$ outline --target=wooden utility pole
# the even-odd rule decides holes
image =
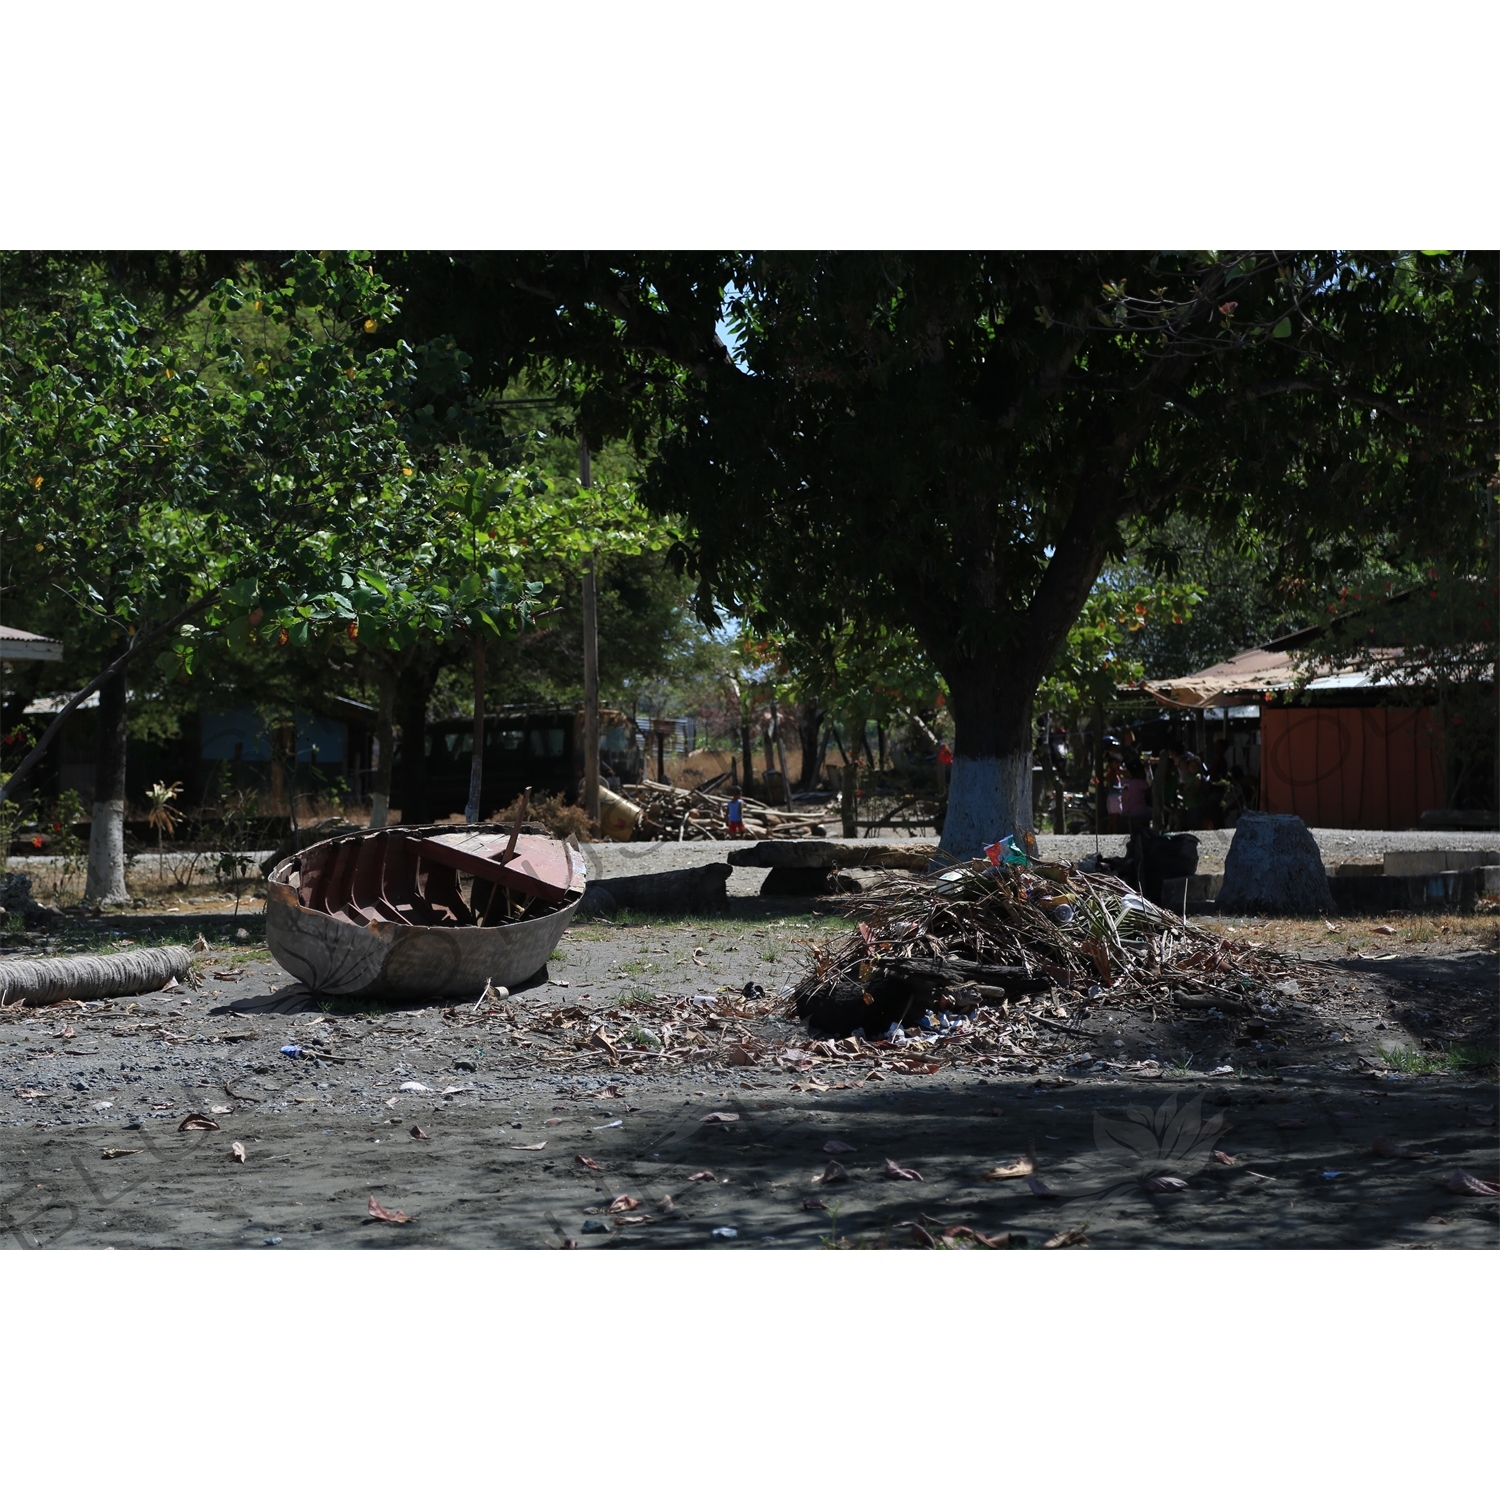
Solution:
[[[465,824],[474,825],[480,821],[480,815],[485,737],[485,641],[476,628],[473,634],[472,647],[474,702],[469,793],[465,811]]]
[[[600,715],[596,592],[597,552],[591,552],[589,565],[583,579],[584,737],[584,802],[587,816],[597,824],[600,818]],[[579,471],[581,488],[591,488],[592,481],[590,453],[586,438],[579,437]]]
[[[1103,781],[1105,762],[1104,744],[1105,722],[1102,702],[1096,699],[1093,710],[1094,766],[1094,831],[1096,838],[1103,832],[1104,820],[1105,791]]]

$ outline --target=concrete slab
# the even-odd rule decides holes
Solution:
[[[1444,871],[1470,869],[1482,866],[1500,865],[1500,850],[1461,849],[1425,849],[1421,850],[1391,850],[1384,856],[1382,873],[1388,876],[1423,876]]]

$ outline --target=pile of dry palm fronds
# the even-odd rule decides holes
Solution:
[[[817,1032],[874,1039],[915,1022],[946,1034],[995,1032],[994,1041],[1018,1024],[1030,1036],[1038,1025],[1055,1036],[1090,1036],[1077,1025],[1093,999],[1114,1009],[1174,1006],[1227,1016],[1242,1014],[1289,971],[1278,956],[1217,937],[1152,904],[1112,875],[1079,872],[1072,866],[1041,863],[997,867],[977,861],[932,878],[896,878],[844,904],[860,921],[858,930],[836,946],[814,949],[812,967],[788,996],[790,1010]]]
[[[726,811],[729,797],[717,791],[681,788],[652,780],[624,786],[621,793],[643,810],[636,831],[637,838],[661,840],[729,840]],[[773,807],[749,797],[743,797],[743,819],[747,836],[755,838],[824,837],[826,833],[825,811],[795,812]]]

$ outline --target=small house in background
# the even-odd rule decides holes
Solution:
[[[0,662],[19,661],[63,661],[64,649],[61,641],[11,627],[0,625]]]
[[[346,800],[349,729],[344,720],[299,709],[288,719],[269,723],[253,709],[235,708],[202,713],[199,726],[200,778],[206,793],[223,765],[230,789],[262,792],[269,813],[284,812],[291,790],[315,800]]]
[[[1305,643],[1307,632],[1248,651],[1196,673],[1144,683],[1146,692],[1163,705],[1213,715],[1232,706],[1258,710],[1260,805],[1264,812],[1298,814],[1310,827],[1395,829],[1419,826],[1424,815],[1445,807],[1444,756],[1439,725],[1429,708],[1396,702],[1397,691],[1362,671],[1335,673],[1302,681],[1291,648]]]
[[[508,705],[486,716],[483,768],[482,816],[507,806],[529,785],[537,798],[558,795],[574,801],[583,778],[583,710],[559,704]],[[396,794],[402,822],[410,823],[452,816],[466,807],[473,750],[472,718],[437,721],[427,727],[420,781],[402,777]],[[600,775],[612,784],[639,779],[643,769],[646,740],[641,724],[620,710],[605,707],[600,710]],[[663,734],[668,754],[680,743],[692,746],[691,721],[668,721],[672,727]],[[406,749],[398,740],[395,761],[399,773],[405,763]]]
[[[137,810],[145,807],[147,790],[154,782],[182,785],[175,806],[192,812],[228,793],[254,793],[259,816],[287,816],[291,793],[297,794],[299,811],[346,802],[358,777],[358,755],[368,756],[368,733],[360,719],[375,717],[363,705],[332,702],[323,711],[297,710],[289,719],[268,721],[256,708],[245,705],[179,716],[179,733],[164,742],[131,738],[127,748],[126,803]],[[65,721],[29,786],[44,803],[67,791],[76,792],[87,810],[95,793],[98,695],[94,693]],[[16,702],[8,712],[33,740],[70,698],[67,694]]]

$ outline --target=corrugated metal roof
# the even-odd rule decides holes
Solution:
[[[62,641],[0,624],[0,659],[21,660],[44,660],[59,661],[63,659]]]

